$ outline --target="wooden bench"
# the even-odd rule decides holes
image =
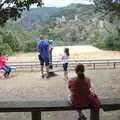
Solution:
[[[99,111],[99,110],[95,112],[94,112],[92,107],[88,106],[82,107],[83,108],[77,107],[73,107],[68,104],[68,101],[63,100],[59,101],[55,100],[49,101],[44,100],[46,101],[4,101],[0,101],[0,112],[31,112],[32,118],[32,120],[41,120],[41,112],[54,111],[67,111],[71,110],[71,111],[75,110],[79,110],[90,109],[91,112],[90,119],[91,120],[100,120]],[[101,103],[102,103],[100,107],[101,108],[106,111],[120,110],[120,98],[109,99],[109,98],[107,99],[101,99]],[[97,119],[95,119],[95,117],[93,116],[97,116]]]

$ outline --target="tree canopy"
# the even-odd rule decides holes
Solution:
[[[28,11],[30,7],[32,4],[37,4],[37,6],[41,6],[43,5],[42,0],[1,0],[0,3],[0,25],[4,25],[4,23],[8,22],[6,21],[10,19],[17,20],[17,18],[20,18],[23,11],[23,10],[27,9]]]
[[[95,5],[97,10],[103,11],[107,13],[112,12],[112,13],[118,15],[116,16],[120,16],[120,0],[93,0],[93,1]]]

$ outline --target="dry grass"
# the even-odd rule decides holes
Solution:
[[[100,52],[102,51],[98,52],[79,52],[81,53],[72,52],[70,55],[70,59],[87,59],[102,58],[120,58],[120,52],[118,51],[106,51]],[[14,56],[10,57],[9,56],[9,61],[38,61],[38,53],[19,53]],[[54,54],[53,56],[53,60],[60,60],[60,55],[58,55]]]

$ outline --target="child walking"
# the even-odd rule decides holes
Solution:
[[[5,55],[4,57],[0,52],[0,69],[4,70],[4,75],[3,73],[4,78],[9,78],[10,76],[11,70],[10,66],[7,65],[6,62],[8,59]]]
[[[71,94],[69,98],[69,103],[74,106],[85,107],[83,106],[89,105],[93,107],[94,109],[92,110],[98,111],[98,109],[101,103],[100,102],[100,101],[95,93],[91,91],[91,80],[90,78],[85,76],[84,71],[85,73],[85,69],[83,64],[78,64],[75,69],[75,71],[77,75],[76,77],[73,77],[69,79],[68,83],[68,87],[70,91]],[[81,112],[83,111],[78,111],[79,115],[79,116],[78,120],[85,120],[87,119],[85,115]],[[97,117],[96,115],[95,117]]]
[[[61,60],[62,64],[63,64],[64,78],[66,81],[68,78],[68,60],[70,53],[69,52],[69,48],[65,48],[64,51],[64,55],[62,55]]]

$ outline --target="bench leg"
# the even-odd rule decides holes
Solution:
[[[41,120],[41,112],[39,111],[32,111],[32,120]]]
[[[93,63],[93,68],[95,71],[95,63]]]
[[[94,108],[90,110],[90,120],[100,120],[99,111],[99,109],[94,109]]]
[[[114,70],[116,66],[116,65],[114,62]]]

